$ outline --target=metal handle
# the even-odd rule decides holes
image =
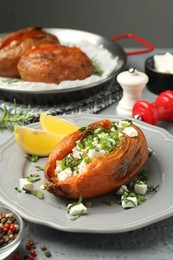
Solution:
[[[126,34],[117,35],[119,36],[112,37],[111,41],[114,42],[121,39],[126,38],[131,38],[137,41],[138,42],[142,43],[143,45],[147,47],[147,49],[140,50],[136,51],[126,52],[127,55],[131,55],[142,54],[150,52],[154,50],[154,46],[150,43],[136,35],[131,33],[124,33]]]

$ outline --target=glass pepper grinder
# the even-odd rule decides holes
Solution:
[[[118,82],[121,86],[123,90],[123,94],[122,98],[119,102],[117,106],[117,111],[116,109],[117,114],[121,116],[132,117],[132,109],[135,102],[141,99],[141,94],[143,89],[147,83],[148,81],[148,77],[145,73],[137,71],[135,68],[130,68],[129,70],[118,74],[117,79]]]

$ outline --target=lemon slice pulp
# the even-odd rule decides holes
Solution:
[[[63,139],[66,135],[60,134],[49,133],[49,132],[41,130],[29,128],[29,127],[14,125],[14,130],[16,142],[24,152],[25,152],[32,155],[44,156],[48,156],[52,150],[56,147],[57,143]]]
[[[41,128],[45,131],[49,131],[47,132],[62,134],[66,135],[70,134],[75,131],[78,130],[78,126],[71,122],[58,117],[52,116],[53,115],[48,115],[42,112],[40,115],[40,122]]]

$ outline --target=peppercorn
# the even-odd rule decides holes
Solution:
[[[44,251],[45,256],[47,257],[51,257],[51,254],[49,250],[45,250],[47,251]]]
[[[41,250],[44,251],[47,249],[45,245],[43,243],[40,247]]]

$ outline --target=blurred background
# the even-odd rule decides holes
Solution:
[[[64,28],[75,29],[92,32],[103,36],[110,39],[111,37],[119,35],[123,33],[131,33],[136,34],[153,44],[157,48],[172,48],[173,42],[173,31],[172,27],[173,21],[173,0],[129,0],[131,1],[123,0],[54,0],[6,0],[4,1],[0,0],[0,33],[10,32],[16,30],[29,26],[39,25],[46,28]],[[140,44],[136,44],[134,40],[128,39],[124,40],[121,40],[120,44],[125,47],[140,46]]]

